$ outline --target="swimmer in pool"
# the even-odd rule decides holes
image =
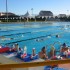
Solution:
[[[39,39],[35,39],[35,41],[40,42],[42,40]]]
[[[40,42],[46,40],[46,38],[43,38],[39,39],[35,39],[35,41]]]
[[[57,35],[56,34],[56,38],[59,38],[61,36]]]

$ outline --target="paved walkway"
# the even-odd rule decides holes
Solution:
[[[27,69],[30,70],[44,70],[44,66],[39,66],[41,67],[34,67]],[[45,60],[42,59],[38,59],[33,61],[31,62],[41,62]]]
[[[0,54],[0,63],[3,64],[9,64],[13,63],[14,64],[19,62],[16,62]],[[26,68],[20,68],[10,69],[6,68],[8,69],[5,68],[1,69],[0,70],[44,70],[44,66],[40,66],[42,67],[38,67]],[[33,61],[31,62],[36,62],[43,61],[45,60],[39,59]],[[17,60],[18,60],[18,59],[17,58]]]
[[[70,70],[70,63],[66,64],[60,64],[59,67],[68,69],[69,70]]]
[[[8,58],[7,58],[4,56],[0,54],[0,63],[3,64],[7,64],[14,63],[12,64],[17,63],[15,61],[11,60]]]
[[[3,64],[9,64],[14,63],[12,64],[18,63],[14,61],[0,54],[0,63]],[[1,70],[28,70],[28,68],[20,68],[16,69],[18,68],[11,69],[7,68],[8,69],[4,68],[2,69],[0,69]]]

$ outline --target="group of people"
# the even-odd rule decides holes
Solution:
[[[46,47],[43,47],[39,53],[39,57],[43,59],[48,59],[48,54],[46,52]],[[53,57],[55,56],[55,50],[54,46],[52,46],[50,52],[50,56]]]
[[[12,51],[17,51],[17,54],[21,54],[21,58],[25,58],[28,54],[27,53],[27,47],[25,46],[24,45],[23,49],[18,46],[20,45],[16,44],[14,45],[13,46]],[[32,52],[31,58],[32,58],[37,55],[35,52],[35,47],[34,49],[33,47]]]
[[[61,47],[60,51],[61,55],[64,55],[62,56],[68,57],[69,54],[70,56],[70,48],[65,44],[67,43],[63,43],[63,45],[61,45]]]
[[[51,59],[55,56],[57,56],[56,53],[57,52],[54,46],[51,46],[51,48],[49,54],[48,54],[47,55],[46,47],[43,47],[41,50],[38,54],[40,58],[44,59],[48,59],[50,57]],[[9,51],[16,51],[17,53],[21,53],[24,54],[20,57],[24,57],[27,56],[27,47],[25,45],[23,49],[19,47],[18,43],[17,43],[13,45],[12,48],[11,47]],[[60,47],[60,51],[59,49],[60,56],[63,55],[66,57],[68,57],[69,54],[70,56],[70,48],[65,44],[67,43],[63,43]],[[35,47],[34,49],[33,47],[32,52],[31,58],[37,55],[35,52]],[[2,47],[0,44],[0,49]],[[49,55],[49,57],[47,56]]]
[[[68,56],[69,54],[70,56],[70,48],[65,44],[67,43],[63,43],[60,48],[59,52],[59,56],[62,57],[61,55],[64,55],[66,59]],[[47,53],[46,52],[46,47],[43,47],[39,53],[39,57],[43,59],[48,59],[49,58]],[[57,51],[54,46],[51,46],[50,52],[49,53],[50,59],[53,59],[56,55],[56,59],[57,57],[56,53]]]

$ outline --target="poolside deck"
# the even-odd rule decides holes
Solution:
[[[10,63],[16,64],[14,63],[24,62],[18,59],[12,60],[8,58],[1,54],[0,55],[0,63],[3,64],[12,64]],[[44,70],[44,66],[40,66],[42,67],[38,67],[26,68],[17,68],[11,69],[7,68],[7,69],[6,68],[0,69],[1,70],[40,70]],[[35,62],[44,61],[42,59],[38,59],[31,62]],[[15,62],[15,60],[16,60],[16,61]],[[18,61],[20,62],[17,62]]]
[[[14,63],[12,64],[19,63],[24,62],[18,59],[19,58],[14,58],[13,60],[8,58],[1,54],[0,55],[0,63],[3,64],[9,64]],[[0,70],[44,70],[44,66],[39,66],[41,67],[37,67],[25,68],[20,68],[10,69],[6,68],[8,69],[5,68],[1,69]],[[60,64],[59,66],[60,68],[64,68],[70,70],[70,63],[68,64]],[[31,62],[36,62],[45,61],[42,59],[36,59],[38,60],[34,60]],[[15,59],[15,60],[14,61],[14,59]],[[18,61],[18,62],[17,63],[17,61]]]
[[[14,63],[12,64],[18,63],[14,61],[0,54],[0,64],[9,64]],[[2,68],[4,69],[0,69],[1,70],[28,70],[28,68],[16,68],[12,69],[8,68]]]
[[[34,67],[28,69],[30,70],[44,70],[44,66],[39,66],[41,67]],[[31,62],[41,62],[45,60],[42,59],[38,59],[33,61]]]
[[[59,67],[68,69],[69,70],[70,70],[70,63],[66,64],[60,64]]]
[[[15,61],[11,60],[8,58],[7,58],[0,54],[0,63],[3,64],[7,64],[14,63],[12,64],[17,63]]]

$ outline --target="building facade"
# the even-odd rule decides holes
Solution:
[[[40,11],[38,16],[41,17],[47,17],[45,18],[49,17],[53,17],[53,13],[50,11]]]
[[[66,17],[66,14],[60,14],[59,13],[58,18],[62,17]]]
[[[0,12],[0,16],[6,16],[8,13],[8,16],[12,15],[16,15],[14,13],[8,12],[9,13],[4,12]]]

